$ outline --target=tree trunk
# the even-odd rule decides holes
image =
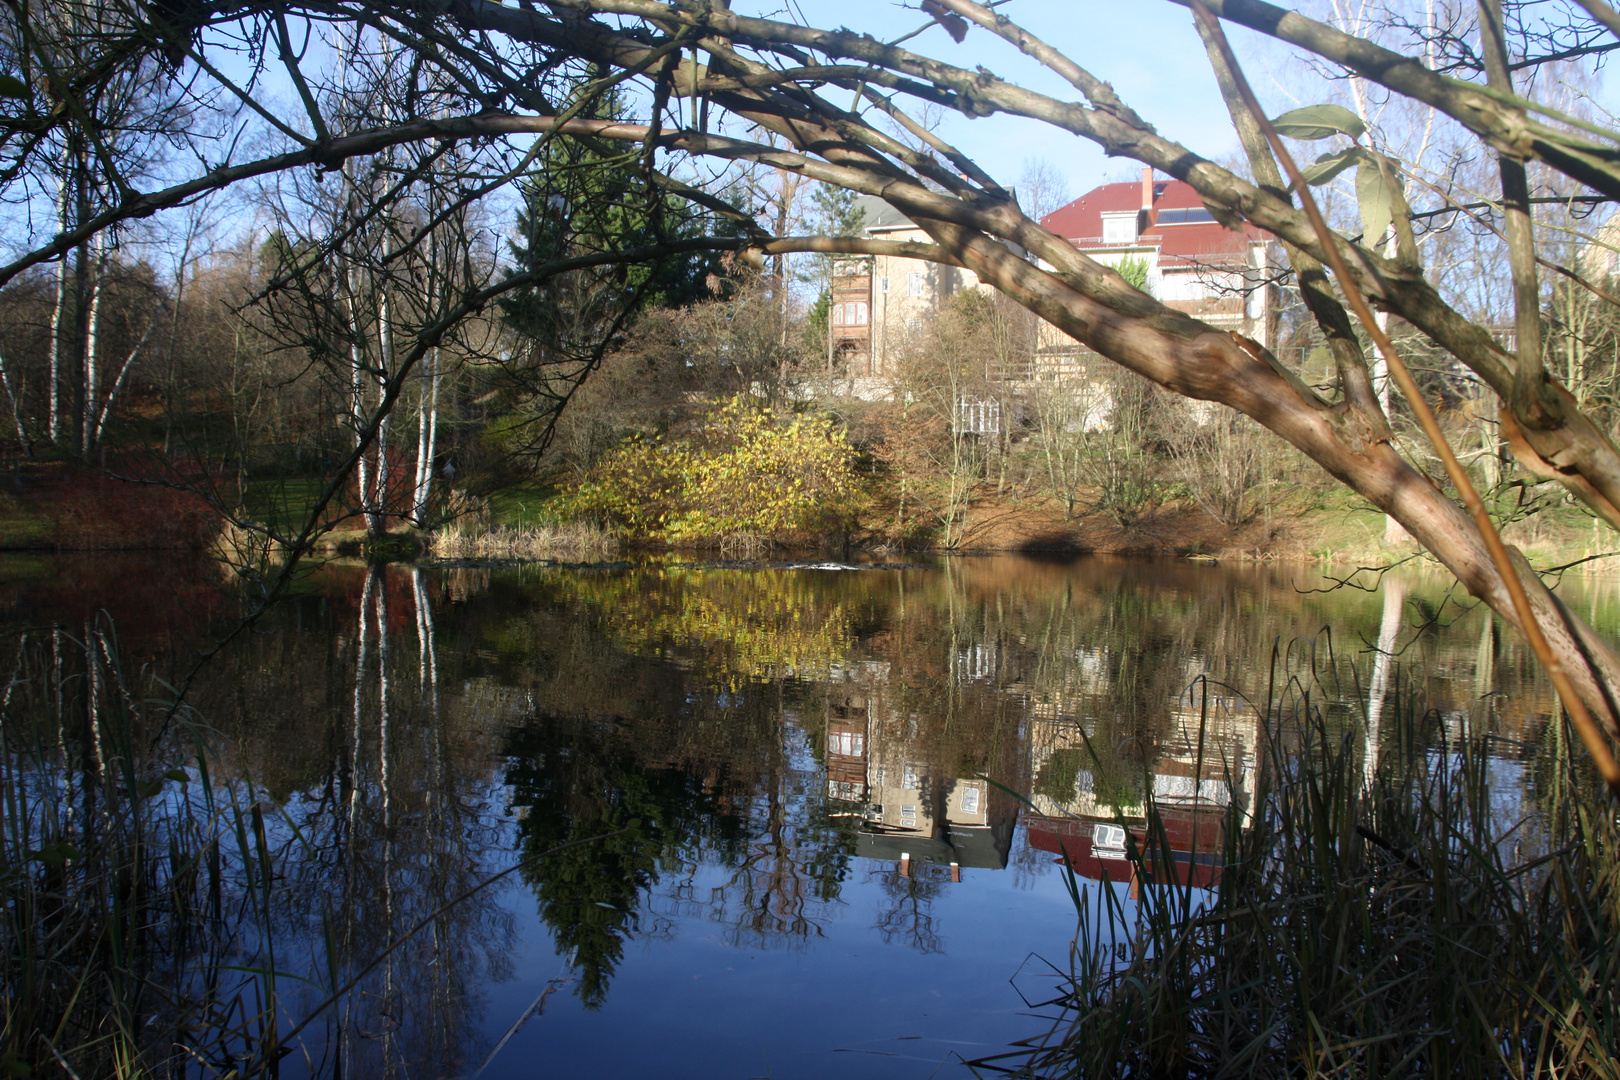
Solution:
[[[68,302],[68,259],[64,254],[58,264],[56,283],[56,297],[51,317],[48,368],[48,437],[53,444],[59,443],[61,435],[61,402],[60,398],[61,364],[63,353],[63,335],[66,331],[66,313]],[[68,226],[69,188],[65,169],[59,192],[58,213],[59,227],[65,232]]]
[[[81,453],[87,460],[96,448],[97,429],[95,418],[99,393],[97,356],[99,344],[100,316],[105,289],[104,284],[107,256],[105,232],[97,234],[94,243],[95,255],[89,297],[89,310],[83,356],[83,386],[81,420]]]
[[[439,350],[436,346],[426,357],[424,377],[426,381],[421,397],[419,412],[417,463],[413,496],[413,518],[418,526],[425,526],[432,482],[433,464],[436,453],[436,437],[439,389]]]
[[[363,445],[362,434],[366,426],[364,401],[365,373],[362,324],[359,317],[356,275],[351,267],[347,275],[348,294],[352,338],[350,348],[350,406],[356,449]],[[369,530],[372,518],[371,481],[367,458],[362,453],[356,462],[356,486],[360,510]]]
[[[12,418],[18,438],[23,447],[25,455],[31,458],[33,455],[30,441],[27,435],[21,415],[18,399],[18,388],[14,386],[4,359],[4,355],[0,352],[0,381],[8,397]]]
[[[367,516],[367,532],[373,539],[387,535],[387,509],[389,494],[389,446],[388,442],[391,414],[385,414],[379,424],[376,439],[376,452],[377,456],[374,497],[371,511]],[[391,326],[388,293],[385,286],[379,293],[378,322],[379,361],[377,379],[379,401],[384,394],[388,373],[391,369]]]

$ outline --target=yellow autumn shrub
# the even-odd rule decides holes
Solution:
[[[830,418],[770,408],[739,395],[714,409],[693,434],[678,438],[634,439],[607,454],[589,476],[563,501],[566,514],[599,520],[624,536],[693,543],[747,536],[782,542],[805,541],[850,527],[858,510],[862,486],[853,451],[841,427]]]

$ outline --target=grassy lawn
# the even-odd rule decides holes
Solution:
[[[492,525],[515,529],[544,525],[556,524],[558,519],[549,509],[550,502],[555,496],[555,488],[550,485],[533,484],[512,487],[492,493],[488,497]]]
[[[307,519],[309,511],[324,489],[325,481],[317,478],[294,478],[278,480],[253,482],[247,489],[245,509],[251,517],[284,534],[291,534],[301,530]]]

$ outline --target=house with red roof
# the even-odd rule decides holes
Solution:
[[[1145,167],[1139,181],[1107,183],[1042,218],[1041,224],[1099,262],[1116,267],[1135,259],[1146,266],[1145,290],[1153,296],[1216,327],[1240,333],[1271,348],[1275,337],[1279,296],[1274,281],[1271,237],[1246,223],[1235,229],[1219,223],[1191,186],[1183,181],[1158,179]],[[1080,351],[1078,343],[1052,329],[1042,341],[1042,352],[1055,357]]]
[[[1043,218],[1041,223],[1101,263],[1118,267],[1134,259],[1145,274],[1144,288],[1158,299],[1222,329],[1232,330],[1270,346],[1275,338],[1279,292],[1272,282],[1272,243],[1267,235],[1247,225],[1233,230],[1217,222],[1188,183],[1157,179],[1145,168],[1140,181],[1104,184]],[[930,327],[933,319],[959,292],[987,288],[971,271],[904,256],[886,254],[848,257],[835,264],[831,278],[826,390],[873,399],[889,396],[898,360]],[[1036,355],[986,375],[990,381],[1021,384],[1033,378],[1088,384],[1094,354],[1071,338],[1043,322]],[[865,236],[894,240],[929,241],[927,234],[902,213],[873,195],[859,198]],[[1101,424],[1109,411],[1106,399],[1088,405],[1088,424]],[[975,422],[970,431],[1000,421]]]

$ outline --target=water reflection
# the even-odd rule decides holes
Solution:
[[[321,1016],[319,1034],[304,1036],[303,1045],[318,1048],[310,1071],[338,1075],[412,1075],[427,1062],[455,1070],[468,1061],[483,1013],[483,985],[509,977],[514,928],[511,913],[476,885],[507,863],[509,842],[492,798],[493,770],[467,751],[464,718],[441,711],[432,600],[423,572],[378,567],[344,578],[343,587],[300,602],[292,620],[306,632],[259,634],[226,678],[211,678],[198,703],[208,716],[231,715],[244,778],[263,777],[283,816],[273,943],[293,972],[325,978],[289,999],[288,1020],[301,1020],[326,994],[380,960],[359,986]],[[212,695],[232,689],[242,694],[234,710]]]
[[[1124,846],[1141,842],[1149,797],[1162,810],[1168,849],[1164,880],[1205,886],[1216,879],[1228,803],[1253,798],[1261,715],[1238,695],[1265,683],[1274,642],[1314,642],[1319,654],[1361,658],[1362,682],[1346,675],[1328,708],[1359,741],[1363,769],[1381,752],[1380,710],[1396,679],[1417,679],[1442,714],[1487,710],[1503,733],[1533,744],[1553,703],[1518,646],[1480,612],[1461,616],[1418,576],[1369,592],[1303,593],[1302,572],[1094,560],[1062,565],[1007,558],[868,572],[718,568],[667,563],[593,570],[327,566],[305,583],[303,594],[203,671],[192,702],[220,734],[221,783],[239,784],[261,802],[277,864],[263,932],[238,942],[242,965],[270,963],[309,979],[308,990],[286,990],[285,1023],[293,1023],[353,976],[364,978],[304,1034],[310,1074],[401,1075],[470,1073],[514,1035],[515,1012],[499,993],[537,915],[582,1008],[605,1009],[651,949],[673,949],[706,974],[730,969],[694,944],[714,939],[734,956],[773,952],[788,971],[866,934],[877,948],[948,961],[998,929],[955,914],[1017,885],[1032,887],[1059,857],[1084,877],[1131,887]],[[133,661],[172,677],[229,618],[227,590],[187,583],[197,610],[125,610],[118,628]],[[95,599],[43,586],[24,569],[4,576],[0,598],[13,626],[80,619]],[[962,983],[1002,984],[1023,953],[978,959]],[[1614,626],[1612,589],[1570,590],[1599,626]],[[823,1015],[855,1018],[859,1004],[826,1001]],[[610,1047],[569,1050],[576,1069]],[[515,865],[518,873],[491,889],[478,884]],[[1043,947],[1061,957],[1061,929]],[[1423,625],[1438,610],[1455,626]]]
[[[1219,881],[1225,829],[1230,821],[1242,821],[1253,798],[1262,737],[1258,711],[1200,681],[1169,709],[1169,724],[1150,751],[1134,738],[1101,747],[1083,724],[1069,716],[1040,717],[1032,721],[1031,757],[1035,779],[1028,829],[1032,846],[1062,857],[1082,877],[1105,882],[1129,882],[1133,897],[1141,884],[1127,859],[1129,843],[1151,855],[1158,882],[1209,888]],[[1162,834],[1148,834],[1149,804],[1162,828]]]

